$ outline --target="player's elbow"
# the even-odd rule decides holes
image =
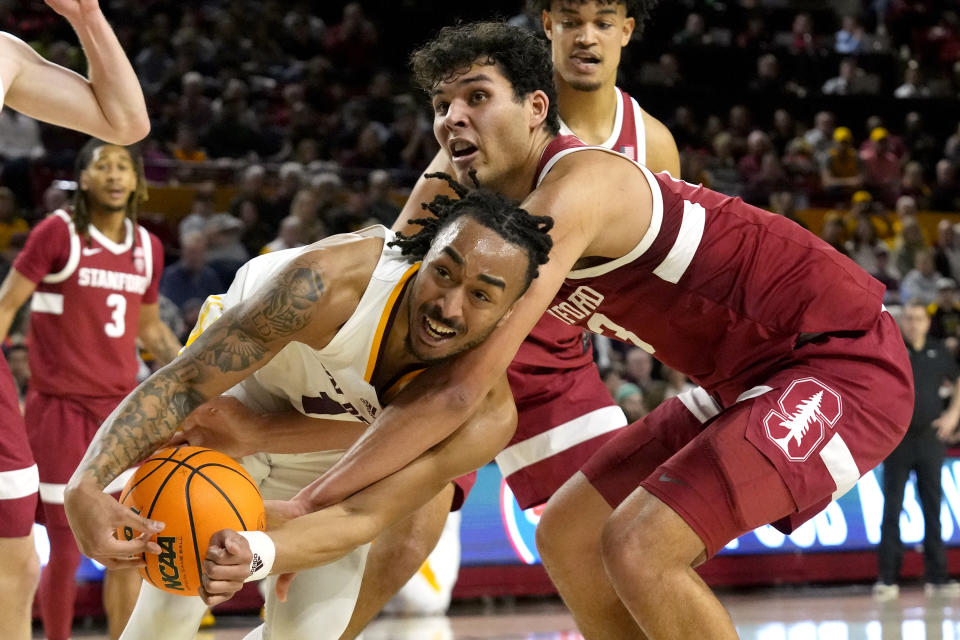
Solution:
[[[108,134],[103,136],[105,141],[113,144],[122,145],[131,145],[139,142],[148,136],[152,128],[149,118],[145,112],[134,116],[126,118],[120,122],[115,123],[111,128]]]

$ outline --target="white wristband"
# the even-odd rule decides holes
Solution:
[[[260,531],[241,531],[236,532],[247,540],[253,555],[250,568],[251,575],[243,581],[249,582],[263,579],[270,574],[276,557],[276,549],[273,540],[267,533]]]

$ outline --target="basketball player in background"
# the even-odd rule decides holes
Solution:
[[[32,377],[24,411],[29,439],[39,470],[41,508],[37,519],[45,524],[50,542],[50,560],[40,577],[39,596],[45,631],[48,640],[67,640],[71,634],[76,590],[75,573],[81,558],[63,511],[63,491],[99,425],[135,385],[138,368],[137,339],[162,363],[175,358],[181,344],[160,319],[156,293],[164,260],[161,242],[135,221],[146,190],[140,157],[134,149],[93,139],[82,148],[77,159],[78,187],[72,211],[57,210],[33,229],[0,289],[0,335],[6,336],[15,313],[30,297],[29,354]],[[127,569],[118,571],[108,570],[104,579],[104,602],[112,637],[118,637],[133,606],[140,585],[137,572]],[[122,482],[110,490],[119,491]]]
[[[545,315],[521,347],[508,372],[519,415],[516,434],[496,460],[521,508],[541,506],[588,458],[629,422],[610,396],[593,361],[592,342],[584,340],[584,331]],[[679,156],[675,141],[666,127],[639,106],[638,102],[615,84],[623,48],[641,34],[656,0],[531,0],[530,5],[541,16],[543,29],[550,42],[562,134],[575,135],[587,143],[612,149],[646,165],[651,171],[680,176]],[[392,595],[420,568],[440,537],[453,495],[471,485],[461,482],[449,488],[418,512],[386,532],[372,548],[354,617],[342,640],[354,639],[383,607]],[[431,200],[444,186],[439,181],[420,178],[393,229],[410,232],[409,220],[422,214],[418,203]],[[449,159],[441,150],[427,171],[453,171]],[[459,563],[459,558],[447,557],[434,560]]]
[[[71,23],[86,53],[89,67],[89,79],[45,60],[18,37],[0,31],[0,104],[34,118],[87,133],[117,144],[129,144],[142,139],[149,131],[149,121],[141,88],[130,63],[95,0],[47,0],[47,4]],[[0,358],[0,525],[0,554],[5,560],[5,569],[0,580],[0,637],[16,640],[31,638],[31,607],[40,569],[31,532],[36,509],[38,476],[6,362]]]
[[[550,248],[550,219],[530,216],[499,195],[474,190],[462,200],[437,199],[421,233],[401,238],[382,226],[332,237],[310,246],[262,255],[243,266],[226,295],[211,300],[197,336],[176,360],[143,383],[105,422],[73,480],[65,504],[78,536],[100,530],[105,521],[153,532],[152,525],[97,489],[171,437],[183,418],[207,399],[227,391],[261,414],[295,407],[302,415],[294,427],[271,418],[255,448],[271,453],[243,459],[267,499],[287,499],[317,477],[384,410],[383,403],[424,368],[477,345],[497,326],[536,276]],[[336,535],[278,540],[280,571],[330,564],[297,574],[285,602],[279,602],[272,587],[267,592],[266,628],[270,636],[287,640],[336,640],[347,626],[360,583],[369,540],[386,526],[424,503],[453,479],[489,461],[514,432],[516,412],[504,375],[478,411],[452,438],[397,475],[400,484],[330,521]],[[145,584],[123,639],[192,640],[205,607],[200,599],[169,594]],[[105,559],[109,566],[129,566],[143,561],[127,559],[140,542],[109,542],[119,553]],[[222,600],[221,585],[206,583],[210,605]],[[252,558],[248,551],[245,577],[249,577]]]

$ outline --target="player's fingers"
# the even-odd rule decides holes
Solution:
[[[118,509],[116,512],[117,521],[112,524],[117,527],[128,527],[132,529],[146,533],[153,534],[158,533],[164,529],[165,524],[162,522],[146,518],[123,506],[116,502]]]
[[[249,564],[242,565],[238,564],[222,564],[211,558],[208,558],[203,561],[203,576],[212,580],[242,584],[244,580],[250,576]],[[210,589],[213,594],[221,591],[221,589]]]
[[[275,585],[275,594],[280,602],[285,602],[292,582],[297,574],[295,573],[284,573],[279,576]]]
[[[209,607],[215,606],[230,599],[234,594],[214,594],[208,593],[203,587],[199,587],[198,593],[205,604]]]

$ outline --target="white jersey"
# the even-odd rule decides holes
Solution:
[[[616,86],[616,114],[613,128],[608,139],[598,145],[618,152],[642,164],[646,164],[646,146],[645,123],[642,116],[643,113],[637,101],[620,88]],[[560,126],[560,135],[577,135],[561,119]]]
[[[234,388],[233,395],[242,396],[244,403],[262,411],[279,411],[287,402],[305,415],[320,418],[371,423],[382,409],[382,403],[370,381],[406,287],[419,267],[419,263],[411,265],[398,249],[387,245],[396,236],[389,229],[378,225],[356,232],[359,236],[384,238],[384,247],[370,281],[354,313],[324,348],[318,350],[298,342],[290,342],[268,363]],[[249,261],[239,270],[227,293],[222,296],[211,296],[204,305],[194,335],[204,329],[224,311],[251,297],[258,288],[270,282],[292,260],[314,248],[309,246],[264,254]]]

